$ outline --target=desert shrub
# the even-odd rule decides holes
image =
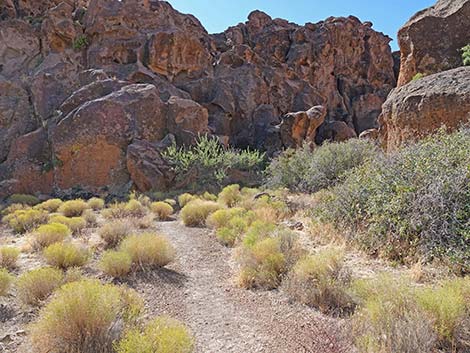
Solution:
[[[134,219],[133,222],[136,227],[140,229],[147,229],[151,228],[154,224],[155,216],[152,214],[147,214],[147,215],[141,218]]]
[[[277,228],[275,224],[271,222],[267,222],[259,220],[257,220],[252,222],[252,223],[248,228],[244,237],[243,242],[244,246],[249,247],[253,246],[257,242],[272,235]]]
[[[277,288],[281,281],[281,275],[285,273],[286,269],[286,260],[284,254],[282,253],[279,239],[273,238],[266,238],[256,243],[250,247],[242,247],[241,251],[238,257],[241,267],[239,277],[239,281],[240,285],[246,288],[261,288],[270,289]]]
[[[207,218],[209,215],[221,208],[221,207],[218,203],[211,201],[206,201],[197,199],[190,202],[184,206],[181,212],[181,217],[183,221],[186,226],[193,227],[204,226]]]
[[[113,353],[113,342],[119,339],[126,328],[134,324],[137,316],[142,311],[142,302],[134,291],[112,285],[104,285],[95,280],[85,280],[67,284],[62,287],[53,298],[41,311],[38,320],[31,328],[31,341],[36,352],[41,353],[56,353],[69,352],[92,353],[98,352],[103,353]]]
[[[105,243],[107,248],[113,248],[119,245],[122,240],[130,234],[131,228],[130,223],[123,221],[117,221],[115,222],[107,223],[102,227],[100,228],[99,232],[99,236],[103,239]]]
[[[84,279],[85,279],[85,277],[80,267],[71,267],[66,270],[63,283],[68,283],[80,281]]]
[[[436,288],[425,288],[419,291],[417,297],[418,302],[422,309],[428,314],[432,321],[434,329],[438,336],[442,349],[449,350],[465,351],[470,348],[470,278],[445,281]]]
[[[412,287],[408,282],[401,279],[396,280],[386,275],[382,275],[374,279],[364,280],[358,280],[353,283],[353,291],[357,301],[362,307],[356,311],[352,318],[352,332],[356,345],[360,352],[371,353],[379,352],[390,353],[415,352],[423,353],[432,352],[436,344],[436,337],[432,329],[432,323],[416,303]]]
[[[13,281],[13,276],[9,274],[9,273],[6,269],[0,268],[0,296],[5,296],[7,295]]]
[[[39,225],[47,222],[48,218],[47,212],[41,210],[29,209],[23,210],[18,210],[3,217],[2,221],[10,226],[15,232],[19,233],[23,233],[27,231],[31,230]]]
[[[109,208],[102,210],[102,214],[104,218],[111,219],[116,219],[130,217],[141,217],[145,216],[147,212],[147,208],[139,201],[135,199],[131,199],[126,203],[115,203],[110,205]]]
[[[8,198],[8,202],[10,205],[13,204],[20,204],[30,206],[34,206],[40,203],[40,201],[37,197],[33,195],[23,194],[13,194]]]
[[[420,72],[416,73],[412,78],[412,81],[416,81],[425,77],[426,75],[422,73],[418,73]]]
[[[461,49],[462,53],[462,61],[464,66],[470,66],[470,44],[468,44]]]
[[[164,237],[153,233],[146,233],[142,234],[128,236],[121,244],[120,249],[121,251],[130,255],[133,264],[144,270],[161,267],[165,266],[174,260],[175,254],[175,250],[168,240]]]
[[[81,218],[83,218],[85,221],[86,222],[86,226],[92,227],[96,227],[98,224],[98,220],[96,214],[90,209],[84,211]]]
[[[44,210],[50,212],[56,212],[59,208],[62,205],[63,201],[59,199],[50,199],[48,200],[43,202],[34,207],[37,209],[39,209]]]
[[[223,208],[225,209],[220,209],[208,216],[206,223],[210,228],[217,229],[221,228],[227,225],[228,223],[233,217],[240,216],[246,213],[246,210],[242,208],[227,208],[229,209]]]
[[[163,202],[159,201],[161,202],[155,202],[151,203],[150,208],[153,213],[155,213],[160,221],[164,221],[169,219],[170,217],[174,212],[173,207],[167,203]]]
[[[62,271],[54,268],[40,268],[38,269],[32,270],[23,274],[18,278],[17,287],[19,297],[23,303],[31,305],[39,305],[43,301],[48,298],[50,294],[58,288],[62,283],[64,277]]]
[[[216,236],[219,241],[224,245],[229,246],[233,246],[236,242],[240,240],[248,228],[250,224],[250,219],[246,217],[238,216],[234,216],[236,217],[232,217],[226,225],[216,230]]]
[[[17,260],[19,256],[20,252],[19,250],[13,247],[0,247],[0,268],[12,269],[17,266],[16,265]]]
[[[49,219],[51,223],[59,223],[67,226],[72,232],[74,234],[80,233],[83,229],[87,227],[87,221],[82,217],[68,217],[61,215],[52,215]],[[84,211],[84,216],[86,212],[87,211]]]
[[[27,205],[17,204],[12,204],[6,207],[1,210],[1,215],[5,216],[8,215],[9,215],[17,211],[30,209],[31,207]]]
[[[312,211],[323,221],[337,225],[350,233],[352,238],[372,253],[379,253],[393,260],[401,261],[412,260],[419,258],[443,260],[459,271],[465,272],[470,270],[470,175],[467,168],[470,163],[470,129],[464,129],[449,135],[440,133],[386,156],[379,156],[357,168],[340,184],[324,195]]]
[[[88,205],[91,209],[96,211],[104,208],[105,204],[104,200],[100,198],[95,197],[93,198],[92,198],[87,201]]]
[[[344,265],[344,254],[339,248],[327,248],[313,255],[308,256],[301,259],[297,262],[291,271],[285,284],[285,288],[293,298],[307,305],[315,307],[324,313],[340,315],[350,313],[354,307],[354,303],[348,291],[350,282],[350,274]]]
[[[227,183],[229,171],[232,170],[249,171],[254,175],[264,169],[265,161],[265,155],[259,151],[249,150],[237,150],[230,148],[224,148],[216,138],[201,136],[193,146],[178,148],[175,144],[162,153],[164,157],[170,164],[178,177],[184,178],[188,172],[193,171],[198,177],[197,184],[193,185],[196,190],[198,185],[209,185],[215,188],[221,187]]]
[[[238,184],[235,184],[224,187],[218,196],[218,201],[228,207],[233,207],[237,205],[242,199],[242,195],[240,191],[240,187]]]
[[[55,243],[61,242],[65,240],[71,233],[69,228],[65,225],[60,223],[50,223],[45,225],[42,225],[34,231],[34,241],[37,247],[41,249]]]
[[[103,272],[108,275],[117,278],[121,278],[127,276],[131,270],[132,262],[132,258],[127,252],[109,250],[104,253],[103,254],[100,261],[100,267]]]
[[[182,208],[191,201],[197,199],[197,196],[191,195],[193,194],[185,193],[178,197],[178,203],[181,208]]]
[[[139,329],[134,329],[127,333],[121,341],[117,345],[117,353],[151,353],[155,352],[162,353],[189,353],[193,351],[194,344],[192,336],[186,326],[176,320],[166,317],[158,317],[147,324],[142,333]]]
[[[63,269],[67,269],[71,267],[79,267],[84,265],[88,260],[90,254],[86,248],[69,243],[56,243],[47,247],[43,252],[44,257],[49,265]]]
[[[313,193],[325,188],[333,186],[344,179],[346,172],[362,164],[377,153],[377,149],[373,143],[369,141],[356,139],[352,139],[345,142],[339,143],[326,143],[322,146],[312,150],[310,146],[305,146],[296,150],[288,150],[275,159],[267,168],[267,186],[274,188],[287,188],[293,191],[306,192]]]
[[[59,208],[58,211],[67,217],[76,217],[81,216],[84,211],[89,208],[88,204],[83,200],[79,199],[75,200],[72,200],[64,202]]]

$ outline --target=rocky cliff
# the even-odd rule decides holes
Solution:
[[[300,143],[303,138],[320,142],[328,138],[340,140],[376,127],[382,104],[395,84],[394,63],[387,36],[373,30],[371,23],[363,23],[356,18],[331,18],[316,24],[297,25],[257,11],[250,14],[247,22],[230,28],[219,34],[209,35],[197,19],[174,10],[168,2],[147,0],[57,0],[51,1],[5,0],[0,6],[0,196],[15,192],[50,192],[79,186],[91,191],[128,185],[136,174],[132,167],[147,161],[141,146],[154,145],[170,133],[181,144],[191,144],[198,133],[211,133],[225,143],[240,147],[250,146],[272,151]]]

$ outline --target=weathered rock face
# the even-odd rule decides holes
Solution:
[[[304,140],[321,142],[326,139],[344,139],[377,126],[377,118],[387,95],[396,83],[388,37],[373,30],[370,23],[361,23],[357,18],[330,18],[320,23],[301,26],[254,11],[247,22],[228,29],[221,34],[210,35],[196,18],[176,12],[167,2],[152,0],[3,0],[0,7],[0,192],[30,192],[67,189],[77,187],[92,191],[127,184],[131,181],[141,189],[166,187],[169,183],[156,175],[164,168],[161,162],[141,173],[136,169],[149,165],[149,158],[159,155],[154,143],[171,133],[179,145],[192,143],[198,134],[210,133],[226,143],[239,147],[251,146],[273,152],[285,147],[300,145]],[[21,156],[15,152],[21,149],[27,155]],[[39,152],[24,146],[35,146]]]
[[[383,111],[379,119],[381,124],[380,137],[384,146],[388,149],[393,150],[399,146],[435,132],[444,125],[448,130],[454,130],[470,121],[470,67],[463,67],[443,72],[425,77],[398,88],[391,93],[383,107]]]
[[[401,66],[398,87],[408,83],[418,73],[426,75],[455,68],[462,65],[462,61],[460,49],[470,43],[470,0],[440,0],[433,6],[414,15],[400,30],[398,36],[401,53]]]

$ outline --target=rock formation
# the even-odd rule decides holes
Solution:
[[[408,83],[418,73],[427,75],[455,68],[462,65],[462,61],[460,49],[470,43],[470,0],[439,0],[434,6],[419,12],[414,16],[400,29],[398,37],[401,53],[401,66],[398,87]]]
[[[171,133],[179,144],[191,144],[198,133],[209,133],[234,146],[262,148],[271,152],[284,147],[300,144],[302,139],[320,142],[328,138],[342,140],[376,127],[382,104],[395,84],[394,63],[387,36],[373,30],[370,23],[361,23],[356,17],[330,18],[316,24],[296,25],[255,10],[247,21],[218,34],[209,34],[195,17],[179,13],[163,0],[57,0],[51,1],[5,0],[0,7],[0,196],[15,192],[50,192],[79,187],[92,192],[127,185],[132,182],[140,189],[167,187],[156,175],[169,175],[162,163],[155,163],[160,171],[148,169],[145,175],[135,169],[157,154],[158,141]],[[288,112],[306,112],[304,118],[294,118],[277,128]],[[308,116],[309,108],[322,106],[315,119]]]
[[[437,131],[441,126],[445,126],[448,130],[454,130],[470,121],[470,67],[463,67],[445,71],[416,80],[393,91],[388,98],[383,107],[383,111],[379,119],[381,124],[380,137],[384,146],[389,150],[395,149],[401,145],[408,143]]]

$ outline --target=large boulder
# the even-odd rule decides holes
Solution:
[[[394,90],[388,98],[383,107],[383,111],[380,117],[380,138],[387,149],[392,150],[400,146],[435,132],[443,126],[450,130],[454,130],[470,121],[470,67],[462,67],[421,78]]]
[[[470,43],[470,0],[438,0],[435,5],[416,14],[399,30],[398,37],[401,54],[401,66],[398,87],[411,81],[414,76],[419,73],[425,75],[455,68],[462,65],[461,48]]]
[[[318,127],[325,121],[326,109],[322,106],[316,106],[306,111],[296,112],[287,114],[282,118],[282,122],[280,126],[280,133],[282,142],[285,147],[290,147],[292,148],[301,147],[304,142],[310,144],[314,143]]]

